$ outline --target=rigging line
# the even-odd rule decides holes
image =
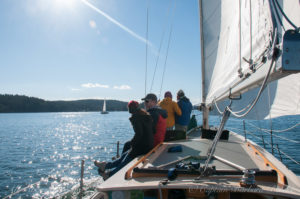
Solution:
[[[274,1],[272,0],[273,7],[275,11],[277,20],[277,22],[278,20],[280,24],[284,31],[286,31],[286,30],[283,24],[281,19],[280,18],[278,10],[275,4],[274,5]]]
[[[274,55],[273,55],[271,63],[266,76],[258,93],[258,94],[250,108],[245,113],[241,115],[239,115],[232,111],[231,108],[228,108],[228,109],[234,116],[239,118],[242,117],[246,116],[253,108],[257,102],[261,95],[263,90],[264,90],[265,86],[267,82],[267,80],[271,72],[272,67],[275,61]],[[277,37],[277,29],[276,27],[274,32],[275,34],[273,38],[272,49],[274,49],[275,42]]]
[[[291,160],[295,163],[299,165],[300,165],[300,163],[291,157],[281,150],[277,150],[279,151]]]
[[[251,105],[254,101],[254,100],[250,103],[244,108],[238,111],[235,111],[236,115],[238,113],[240,113],[244,111],[251,106]]]
[[[170,30],[168,43],[166,56],[164,65],[164,69],[163,72],[161,85],[159,95],[159,100],[161,96],[161,94],[162,88],[164,79],[165,71],[166,71],[167,61],[169,49],[172,32],[172,28],[173,29],[171,24],[171,28]]]
[[[245,113],[240,115],[236,114],[236,112],[235,112],[229,108],[228,108],[231,113],[236,117],[240,118],[246,116],[253,108],[256,104],[262,93],[266,85],[268,77],[269,77],[272,67],[274,63],[274,59],[272,59],[268,72],[266,76],[258,93],[258,94],[253,103],[250,107]]]
[[[284,17],[288,23],[296,29],[298,29],[298,27],[287,17],[285,13],[282,9],[277,0],[272,0],[274,1],[273,2],[275,1],[276,4],[281,13]]]
[[[273,134],[271,135],[287,141],[300,144],[300,142],[298,141],[292,140],[285,137],[284,137],[277,135]],[[254,125],[250,123],[246,122],[248,124],[255,127],[256,128],[260,130],[265,133],[271,134],[271,131],[274,132],[276,131],[272,130],[265,131],[264,129],[257,127]]]
[[[280,130],[272,130],[273,132],[280,133],[288,131],[293,129],[300,125],[300,122],[298,123],[293,126],[286,129]],[[248,124],[252,126],[265,132],[271,132],[269,131],[271,130],[267,129],[260,128],[251,123],[245,122]]]
[[[242,65],[241,67],[242,63],[241,65],[242,60],[241,55],[241,0],[239,0],[239,68],[238,72],[241,79],[243,75],[242,70]]]
[[[148,61],[148,29],[149,13],[149,8],[150,0],[148,0],[147,11],[147,15],[146,30],[146,42],[147,40],[146,45],[146,56],[145,71],[145,96],[147,92],[147,71],[148,65],[147,67]]]
[[[176,1],[174,1],[173,15],[172,17],[170,30],[168,42],[166,56],[165,60],[163,73],[162,78],[161,85],[159,93],[159,98],[160,100],[161,94],[162,89],[164,78],[164,77],[166,69],[168,56],[170,44],[172,33],[173,27],[173,23],[175,11],[176,5]]]
[[[218,105],[215,99],[213,101],[215,105],[215,107],[216,107],[218,112],[222,115],[224,112],[222,112],[218,106]]]
[[[276,25],[273,29],[274,34],[270,33],[272,36],[272,41],[270,41],[270,47],[269,45],[263,53],[261,53],[261,54],[257,60],[259,60],[261,56],[265,55],[269,55],[271,51],[272,49],[273,51],[276,42],[277,36],[277,27]],[[229,89],[233,89],[234,88],[242,82],[248,78],[243,77],[245,78],[241,78],[240,80],[233,84],[231,88]],[[218,96],[223,96],[229,91],[227,90],[223,92]],[[264,65],[261,61],[261,66]],[[257,64],[257,61],[254,62]],[[254,73],[253,70],[252,73]],[[247,72],[246,72],[244,73],[249,73]],[[202,74],[204,74],[203,72]],[[202,90],[204,90],[203,88]]]
[[[166,31],[166,27],[167,27],[166,25],[163,31],[160,43],[158,54],[157,54],[155,67],[152,80],[150,90],[150,94],[152,91],[153,85],[155,77],[158,64],[158,59],[159,61],[161,49],[164,38],[165,33]],[[172,4],[172,2],[171,4],[172,0],[170,0],[170,4],[168,8],[167,17],[168,18]],[[167,21],[169,20],[166,20],[165,24],[167,24]]]
[[[208,165],[211,159],[215,152],[217,144],[219,140],[224,128],[227,121],[230,116],[229,106],[232,104],[230,102],[230,105],[225,108],[220,125],[211,145],[208,149],[207,152],[207,159],[206,159],[204,168],[202,172],[201,171],[201,175],[205,175],[208,167]]]
[[[280,136],[273,134],[271,135],[287,141],[300,144],[300,142],[298,141],[293,140]],[[272,133],[268,132],[262,131],[266,133],[270,134]]]
[[[249,65],[251,68],[253,64],[252,55],[252,7],[251,0],[249,2],[250,6],[249,10],[250,8],[250,14],[249,12],[250,16],[250,56]]]
[[[283,154],[289,159],[293,161],[295,163],[299,165],[300,165],[300,163],[291,157],[281,150],[277,149],[275,149],[281,152]],[[272,147],[271,143],[270,143],[266,141],[264,141],[264,142]]]
[[[281,150],[276,149],[279,151],[283,154],[288,158],[291,160],[295,163],[299,165],[300,165],[300,163],[298,162],[294,159]],[[248,131],[246,132],[257,138],[258,139],[262,140],[262,138],[260,138],[252,133]],[[270,143],[265,140],[264,141],[264,142],[272,147],[271,143]]]
[[[271,133],[271,137],[272,135],[272,131],[273,133],[272,128],[273,130],[272,126],[273,128],[272,121],[271,109],[271,105],[270,92],[269,85],[267,85],[268,95],[268,101],[269,111],[270,109],[269,114],[270,127]]]
[[[261,139],[263,138],[259,137],[253,133],[249,131],[246,131],[246,133],[251,135],[259,140],[263,140]],[[265,142],[267,142],[266,140]]]

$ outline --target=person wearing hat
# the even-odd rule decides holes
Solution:
[[[138,156],[148,153],[153,147],[154,141],[152,127],[152,118],[148,112],[143,109],[139,108],[139,103],[133,100],[128,103],[128,111],[132,114],[129,119],[132,125],[133,129],[135,133],[133,138],[129,143],[129,149],[124,152],[119,158],[111,162],[104,162],[94,161],[95,166],[97,166],[99,174],[103,177],[104,180],[113,175],[131,161]],[[105,171],[109,169],[113,169],[110,171]]]
[[[166,119],[168,115],[166,110],[162,109],[161,107],[157,106],[157,98],[155,94],[151,93],[149,93],[143,98],[141,99],[144,101],[146,109],[151,116],[152,116],[153,122],[152,128],[154,133],[154,146],[155,146],[161,142],[163,142],[165,138],[166,130]]]
[[[166,91],[168,92],[165,92],[164,98],[163,100],[159,102],[159,106],[163,109],[167,111],[168,116],[166,120],[166,124],[167,130],[173,130],[175,123],[175,115],[181,116],[181,110],[176,102],[172,100],[172,95],[170,91]]]
[[[192,110],[193,107],[190,101],[185,95],[182,89],[177,92],[177,103],[180,108],[182,113],[181,116],[176,115],[175,118],[175,130],[187,131],[187,127],[189,123],[190,119],[190,117]]]

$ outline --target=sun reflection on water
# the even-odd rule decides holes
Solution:
[[[120,116],[116,114],[114,122],[119,117],[118,121],[112,123],[112,119],[101,118],[99,113],[48,113],[46,114],[28,114],[28,121],[18,122],[21,126],[11,129],[6,148],[11,150],[10,153],[15,155],[8,157],[9,165],[9,170],[4,171],[5,183],[0,192],[0,198],[12,194],[18,197],[33,198],[47,198],[56,197],[69,191],[73,188],[75,194],[80,180],[80,174],[81,160],[85,160],[85,174],[84,178],[87,186],[93,186],[98,183],[102,182],[92,161],[96,159],[103,160],[109,160],[116,151],[116,144],[119,140],[122,144],[128,139],[125,133],[130,131],[130,126],[127,113]],[[113,130],[116,128],[124,128],[120,135]],[[12,122],[17,119],[19,118],[12,118]],[[107,116],[112,117],[113,113]],[[0,129],[0,133],[3,133]]]

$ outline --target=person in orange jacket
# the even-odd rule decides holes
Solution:
[[[166,91],[168,92],[165,92],[164,98],[163,100],[159,102],[159,106],[167,111],[168,115],[166,122],[167,130],[172,130],[174,129],[175,121],[175,115],[180,116],[181,116],[182,113],[181,110],[178,105],[175,101],[172,101],[172,95],[170,91]]]

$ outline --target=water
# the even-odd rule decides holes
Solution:
[[[133,131],[128,119],[130,115],[126,112],[112,112],[107,115],[102,115],[97,112],[83,112],[79,113],[22,113],[0,114],[0,199],[10,195],[13,198],[49,198],[65,196],[65,193],[71,193],[78,196],[78,188],[80,180],[80,170],[81,160],[85,160],[85,172],[84,179],[85,189],[92,193],[95,187],[103,181],[98,175],[97,171],[93,164],[93,160],[110,160],[111,157],[116,155],[117,141],[121,142],[120,149],[123,143],[133,137]],[[294,143],[274,137],[274,143],[278,143],[281,150],[288,154],[293,158],[300,162],[300,157],[297,153],[300,145],[298,143]],[[283,119],[277,119],[273,121],[274,129],[283,129],[291,126],[299,122],[300,117],[286,117]],[[261,136],[262,133],[247,123],[254,124],[263,128],[269,128],[269,122],[247,121],[246,126],[248,131],[252,131],[257,136]],[[287,133],[275,134],[286,137],[300,143],[300,125]],[[243,122],[234,119],[230,119],[227,124],[227,128],[240,132],[243,136]],[[283,162],[298,175],[300,175],[300,169],[298,165],[283,157]],[[246,135],[252,140],[263,146],[261,140],[250,135]],[[211,117],[211,124],[218,124],[220,117]],[[263,132],[266,142],[270,140],[269,135]],[[196,111],[198,122],[201,121],[201,115]],[[274,155],[278,158],[277,150]],[[271,151],[268,145],[267,150]]]
[[[0,165],[0,198],[19,191],[13,198],[40,198],[44,197],[46,198],[59,196],[77,186],[80,180],[80,172],[81,160],[85,159],[85,173],[84,178],[86,183],[90,183],[96,186],[96,183],[101,183],[101,179],[98,174],[93,164],[93,159],[108,160],[116,154],[116,145],[117,141],[123,143],[132,137],[133,133],[128,118],[130,113],[124,112],[112,112],[106,116],[96,112],[82,113],[36,113],[14,114],[0,114],[0,154],[1,158]]]

